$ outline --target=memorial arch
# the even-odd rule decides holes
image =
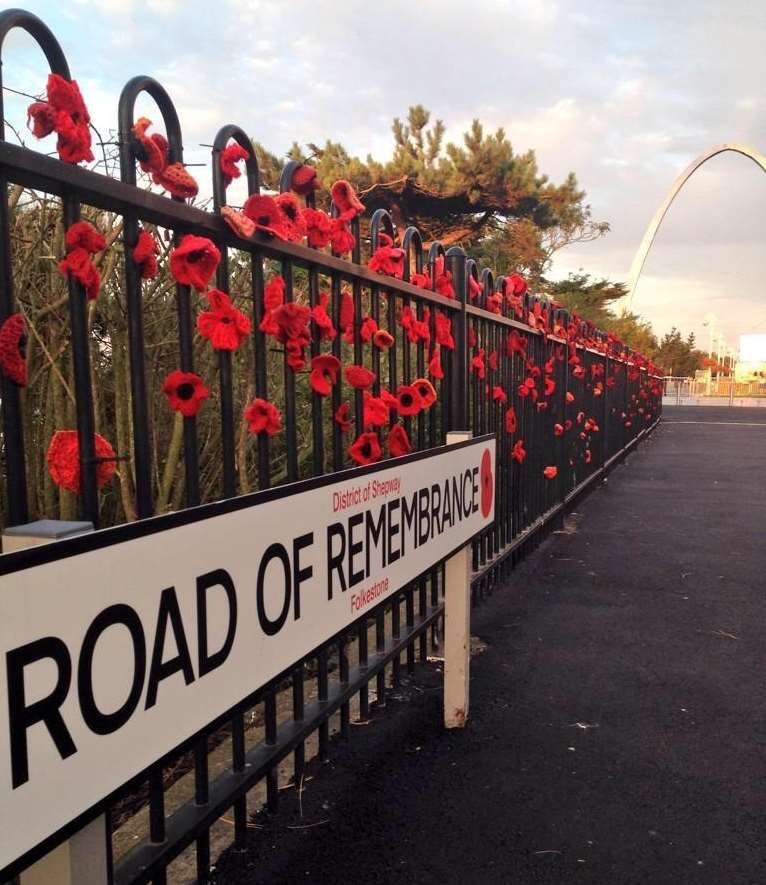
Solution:
[[[695,159],[676,179],[663,202],[657,210],[646,230],[632,263],[627,283],[628,295],[627,301],[630,308],[643,266],[658,230],[666,214],[678,193],[694,173],[705,163],[712,158],[722,153],[729,151],[740,154],[750,159],[766,173],[766,156],[755,150],[745,145],[734,143],[726,143],[712,148]]]

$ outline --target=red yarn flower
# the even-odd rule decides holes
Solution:
[[[200,335],[210,340],[215,350],[235,351],[250,334],[252,328],[250,320],[239,310],[233,306],[229,295],[217,289],[211,289],[207,294],[207,298],[212,310],[201,313],[197,321],[197,327]]]
[[[76,494],[80,492],[80,463],[78,435],[76,430],[59,430],[54,433],[49,446],[46,457],[50,475],[56,485]],[[116,469],[116,456],[111,444],[103,437],[95,432],[94,437],[95,456],[97,460],[96,469],[96,478],[97,486],[100,490],[112,477]]]
[[[50,73],[47,82],[47,102],[35,102],[28,107],[28,123],[32,121],[31,132],[37,138],[43,138],[55,131],[58,135],[57,150],[61,160],[74,164],[93,161],[94,157],[91,148],[90,117],[76,81],[68,80],[57,74]]]
[[[564,428],[562,424],[556,422],[553,427],[555,437],[558,437],[562,436],[564,432]]]
[[[389,418],[389,403],[384,391],[380,397],[376,397],[364,390],[363,424],[365,429],[369,427],[381,427],[386,424]]]
[[[248,424],[250,432],[257,434],[265,434],[272,436],[279,432],[282,426],[282,415],[278,408],[263,398],[255,398],[247,407],[244,412],[244,417]]]
[[[498,356],[497,351],[493,350],[488,356],[488,368],[493,371],[496,371],[498,367]]]
[[[187,417],[192,417],[196,415],[202,403],[209,395],[209,390],[200,377],[192,372],[184,372],[180,370],[175,370],[167,376],[162,386],[162,391],[166,396],[172,409]]]
[[[321,292],[319,296],[319,302],[311,310],[311,317],[319,331],[321,340],[335,340],[337,333],[331,318],[327,312],[327,306],[330,297],[328,292]]]
[[[436,379],[443,379],[445,376],[441,361],[440,348],[438,345],[434,347],[429,363],[429,374]]]
[[[333,203],[339,211],[339,218],[344,222],[349,221],[364,211],[365,207],[358,198],[353,187],[348,181],[342,179],[335,182],[331,187],[330,194]]]
[[[507,353],[508,357],[512,357],[515,353],[519,353],[522,357],[526,355],[527,342],[527,338],[521,335],[518,331],[514,329],[509,334],[507,341]]]
[[[321,185],[317,178],[317,173],[314,168],[306,164],[302,164],[294,169],[291,179],[291,187],[294,192],[302,196],[306,196],[319,189]]]
[[[575,401],[575,397],[573,393],[569,391],[567,391],[565,397],[567,403],[571,403]]]
[[[234,142],[226,146],[221,152],[219,156],[219,164],[223,175],[224,185],[227,186],[235,179],[240,177],[241,171],[237,164],[242,160],[246,160],[249,156],[249,152],[238,143]]]
[[[170,258],[170,271],[176,282],[182,285],[189,285],[200,291],[205,290],[217,267],[221,257],[218,249],[212,241],[207,238],[189,234],[184,236],[178,246],[171,251]]]
[[[379,329],[374,333],[372,341],[374,345],[381,350],[387,350],[396,343],[393,336],[387,329]]]
[[[256,230],[282,239],[288,239],[288,232],[287,221],[283,212],[276,200],[272,197],[258,194],[249,196],[243,208],[243,213],[253,221]]]
[[[434,270],[434,291],[443,296],[452,299],[456,298],[452,280],[452,273],[445,270],[445,260],[444,256],[440,255],[435,259]]]
[[[437,311],[435,315],[435,336],[437,344],[451,349],[455,349],[455,342],[451,331],[452,323],[450,317],[441,311]]]
[[[302,217],[306,227],[308,245],[314,248],[325,248],[329,243],[332,230],[331,218],[323,211],[309,207],[302,209]]]
[[[526,282],[520,274],[516,273],[512,273],[506,280],[506,285],[510,287],[514,295],[522,295],[526,293],[528,287]]]
[[[584,463],[586,464],[590,464],[592,460],[592,453],[590,449],[586,449],[584,453]]]
[[[517,440],[512,449],[511,456],[517,463],[522,464],[526,457],[526,452],[524,448],[523,440]]]
[[[339,406],[334,415],[334,420],[339,426],[342,433],[346,433],[351,429],[353,422],[349,417],[350,406],[348,402],[345,402]]]
[[[435,388],[428,379],[420,378],[412,382],[412,386],[416,389],[421,401],[421,406],[423,410],[430,408],[437,400],[437,394]]]
[[[79,221],[71,224],[66,232],[65,239],[65,244],[68,252],[77,248],[82,248],[88,253],[93,254],[102,251],[106,248],[106,241],[103,235],[94,228],[93,225],[86,221]]]
[[[276,202],[283,214],[283,221],[286,234],[286,239],[292,242],[300,242],[306,235],[306,225],[301,206],[299,201],[293,193],[285,192],[280,194],[276,198]]]
[[[24,319],[20,312],[9,316],[0,326],[0,372],[20,387],[26,387],[28,382],[25,350],[26,342],[26,328]]]
[[[397,410],[399,415],[403,417],[408,417],[417,415],[423,409],[423,404],[417,389],[414,385],[400,385],[397,390]]]
[[[469,274],[468,279],[468,295],[470,300],[475,300],[483,291],[483,286],[474,278],[472,274]]]
[[[321,396],[326,396],[330,394],[332,390],[332,386],[337,383],[338,377],[341,367],[341,363],[334,355],[328,354],[314,356],[311,365],[310,384],[314,392]]]
[[[481,506],[482,514],[486,519],[491,511],[494,494],[494,477],[492,471],[491,456],[488,448],[483,454],[480,469],[481,499]]]
[[[405,254],[403,249],[393,246],[393,239],[386,234],[380,233],[379,238],[380,244],[368,263],[368,267],[375,272],[395,277],[401,279],[403,274]]]
[[[100,286],[100,273],[89,256],[106,248],[106,240],[89,222],[81,221],[71,224],[66,233],[65,242],[67,253],[64,259],[58,263],[58,269],[63,275],[73,277],[84,287],[88,301],[97,299]]]
[[[362,319],[359,332],[362,343],[370,343],[374,335],[378,330],[378,324],[371,316],[367,316]]]
[[[486,369],[484,361],[485,349],[481,348],[477,354],[471,360],[471,369],[476,372],[479,379],[483,380],[486,375]]]
[[[371,387],[376,377],[375,373],[362,366],[356,365],[352,365],[345,368],[345,376],[348,383],[356,389],[366,389]]]
[[[398,423],[393,426],[389,432],[386,443],[391,457],[400,457],[408,454],[412,451],[412,447],[409,438],[403,425]]]
[[[346,288],[341,292],[341,301],[339,315],[339,323],[344,335],[344,339],[349,343],[353,344],[353,339],[355,311],[354,302],[352,295]]]
[[[507,403],[507,395],[502,387],[498,385],[495,385],[492,392],[493,400],[500,403]]]
[[[190,175],[181,162],[169,163],[169,146],[166,138],[158,133],[148,136],[146,131],[152,124],[148,118],[142,117],[133,126],[132,133],[137,144],[135,152],[143,171],[150,174],[154,183],[164,188],[173,196],[186,199],[196,196],[199,189],[196,180]]]
[[[555,392],[556,386],[556,382],[551,378],[545,378],[544,395],[549,396]]]
[[[373,432],[365,432],[360,435],[349,449],[349,455],[355,462],[361,465],[366,465],[374,463],[380,460],[382,454],[379,439],[377,433]]]
[[[245,239],[252,237],[255,231],[255,223],[243,213],[228,206],[223,206],[220,210],[220,214],[231,230],[239,237]]]
[[[557,467],[552,465],[544,467],[543,474],[545,478],[550,480],[555,478],[557,475]]]
[[[344,255],[352,251],[356,243],[355,235],[348,228],[345,222],[340,218],[330,219],[330,226],[329,241],[332,252],[337,255]]]
[[[505,423],[506,431],[510,434],[514,434],[517,429],[517,418],[515,410],[513,406],[512,406],[507,409],[505,416]]]
[[[140,230],[138,236],[136,245],[132,251],[132,256],[135,263],[141,268],[141,279],[151,279],[157,276],[158,270],[157,256],[159,247],[155,239],[151,234],[144,230]]]

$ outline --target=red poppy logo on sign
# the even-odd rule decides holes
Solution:
[[[494,479],[492,471],[492,460],[490,450],[486,449],[483,454],[482,458],[480,471],[481,485],[481,508],[483,517],[487,517],[492,509],[494,489]]]

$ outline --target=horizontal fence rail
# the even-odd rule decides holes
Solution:
[[[1,371],[2,439],[0,523],[14,527],[42,517],[81,518],[101,528],[333,472],[361,460],[441,447],[452,430],[496,436],[495,521],[472,545],[474,596],[490,591],[524,553],[560,521],[566,508],[657,424],[662,409],[662,379],[650,363],[612,337],[529,291],[517,275],[501,276],[478,266],[461,247],[424,243],[415,227],[397,233],[388,212],[342,218],[342,204],[330,209],[348,236],[342,251],[248,229],[235,208],[236,232],[226,219],[228,181],[220,159],[230,146],[239,145],[248,197],[261,194],[256,154],[249,134],[237,125],[225,125],[212,140],[212,212],[191,204],[177,191],[184,183],[182,128],[170,97],[157,81],[144,76],[131,79],[119,97],[116,171],[114,177],[0,139],[0,326],[22,314],[26,328],[26,387]],[[248,793],[265,780],[267,809],[274,811],[279,800],[278,764],[291,755],[294,783],[300,785],[307,761],[305,743],[316,732],[318,758],[328,758],[331,720],[348,737],[354,711],[361,721],[426,660],[443,614],[444,566],[437,565],[272,681],[140,778],[106,799],[92,814],[148,806],[148,831],[138,843],[114,854],[114,883],[166,882],[170,863],[192,849],[198,881],[209,881],[212,826],[229,814],[234,846],[243,848],[249,836]],[[242,323],[239,347],[213,349],[196,322],[213,308],[205,294],[169,274],[170,257],[188,234],[210,240],[220,257],[209,285],[229,296],[243,320],[220,310],[227,323]],[[99,297],[90,299],[81,281],[60,276],[55,264],[67,257],[66,232],[82,219],[107,236],[94,261],[102,280]],[[177,189],[175,197],[151,190],[143,169],[151,158],[137,132],[135,107],[150,98],[166,136],[165,185]],[[268,331],[269,286],[282,279],[284,305],[311,311],[298,361],[293,344]],[[0,47],[9,30],[23,28],[39,43],[53,73],[71,81],[64,53],[47,27],[30,13],[14,10],[0,14]],[[195,413],[173,411],[162,389],[174,371],[197,374],[208,393]],[[50,480],[51,439],[58,430],[75,430],[77,445],[67,467],[77,475],[75,493]],[[298,194],[298,213],[318,209],[313,192],[301,186],[309,167],[292,161],[285,166],[281,191]],[[249,432],[245,411],[253,401],[266,401],[280,414],[278,432]],[[194,777],[193,794],[168,813],[165,796],[179,764]],[[312,359],[333,356],[343,367],[324,395],[311,384]],[[144,233],[157,243],[158,276],[148,277],[134,255]],[[213,777],[208,753],[218,745],[230,747],[230,765]],[[372,372],[368,390],[350,385],[345,368],[360,366]],[[375,271],[387,248],[393,249],[398,275]],[[31,265],[22,263],[23,243],[36,237],[39,256]],[[370,432],[369,451],[356,442]],[[278,701],[289,697],[287,714]]]

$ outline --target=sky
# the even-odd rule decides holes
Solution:
[[[766,2],[742,0],[646,0],[554,2],[550,0],[405,0],[376,4],[342,0],[218,0],[213,4],[196,0],[29,0],[23,6],[41,17],[57,35],[98,128],[104,133],[116,128],[116,101],[125,82],[137,73],[155,76],[170,93],[182,121],[186,162],[210,162],[208,145],[221,124],[234,122],[279,155],[293,143],[341,141],[351,153],[385,160],[392,152],[391,120],[421,102],[447,126],[447,140],[458,142],[475,116],[491,131],[502,125],[518,153],[534,148],[541,170],[556,182],[575,171],[596,219],[609,221],[612,231],[600,241],[568,247],[557,254],[550,276],[560,278],[577,271],[624,281],[646,227],[679,173],[696,157],[722,142],[739,142],[766,153]],[[709,347],[710,316],[730,347],[742,333],[766,332],[766,176],[746,157],[725,153],[702,166],[680,193],[660,228],[632,304],[661,334],[675,325]],[[3,48],[4,85],[37,94],[42,91],[47,70],[27,35],[13,33]],[[6,117],[23,130],[25,101],[6,100]],[[194,169],[195,178],[209,181],[209,170]],[[137,111],[158,118],[148,102]]]

